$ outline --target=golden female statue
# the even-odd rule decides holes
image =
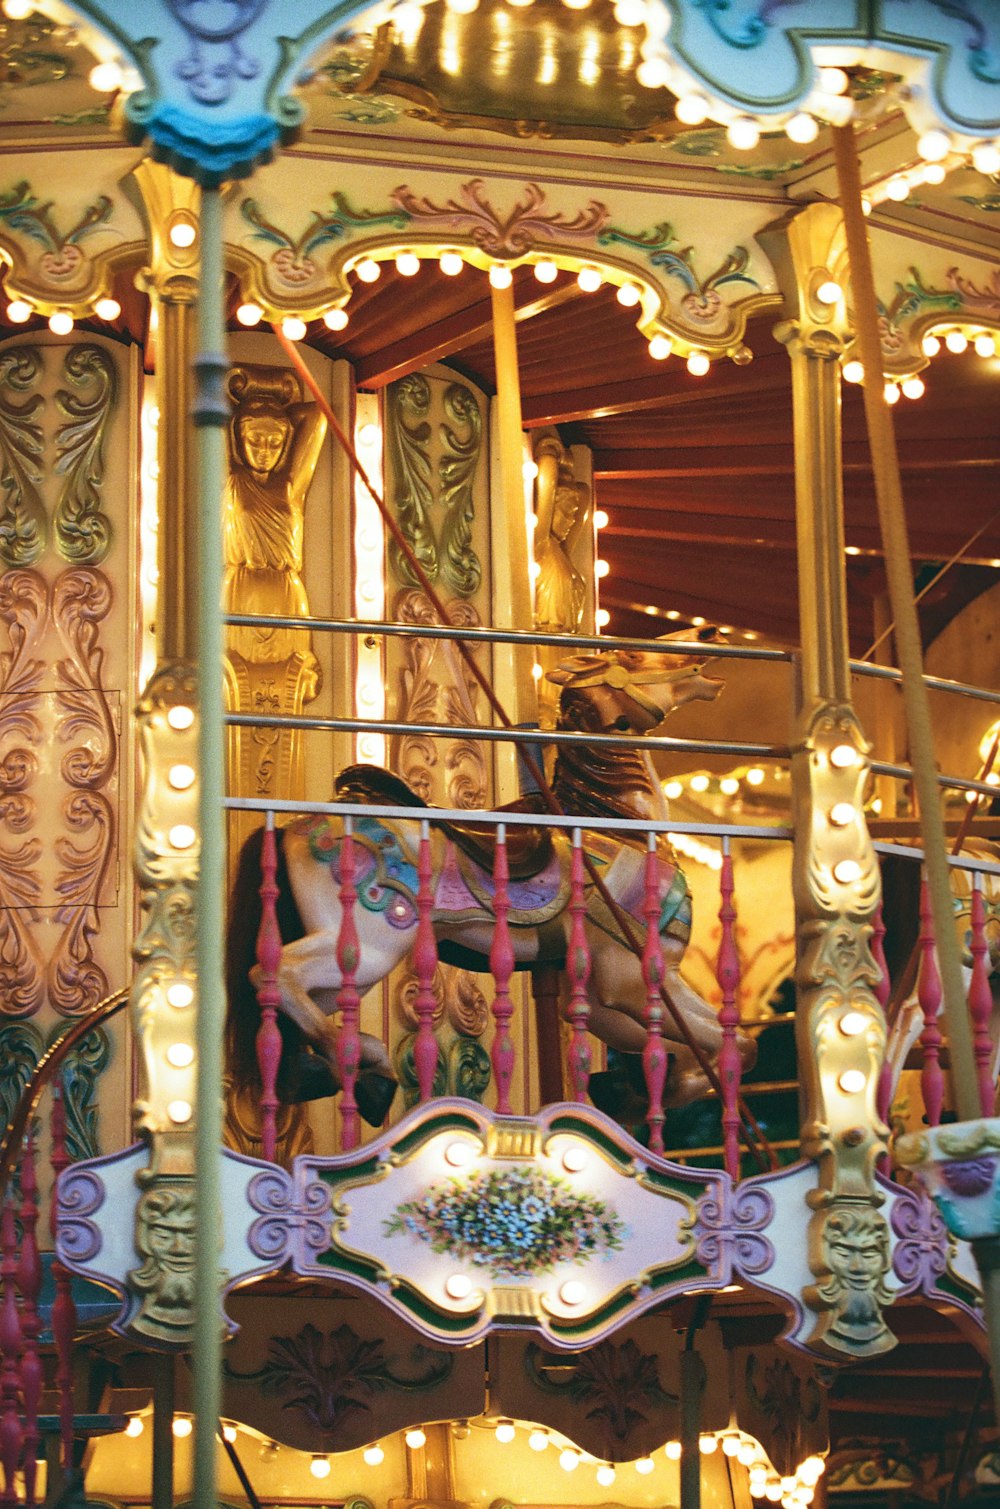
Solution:
[[[534,551],[538,572],[535,585],[535,627],[547,633],[574,633],[580,628],[586,599],[586,582],[573,561],[573,551],[590,518],[590,489],[574,477],[572,460],[556,435],[542,437],[535,452],[538,474],[536,486],[537,516]]]

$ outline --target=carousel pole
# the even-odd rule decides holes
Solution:
[[[195,587],[198,609],[199,699],[199,812],[200,856],[197,911],[198,1069],[196,1088],[196,1136],[194,1318],[192,1345],[195,1408],[194,1503],[197,1509],[217,1509],[217,1434],[221,1400],[221,1327],[220,1294],[222,1092],[225,1003],[220,944],[225,928],[225,835],[222,799],[225,787],[225,748],[223,708],[223,633],[221,611],[223,568],[221,505],[226,474],[225,429],[229,416],[224,384],[228,368],[225,325],[222,196],[217,188],[203,190],[201,225],[202,275],[198,304],[198,351],[194,362],[196,390],[193,418],[198,431],[198,575]]]

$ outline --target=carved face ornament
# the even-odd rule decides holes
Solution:
[[[290,425],[284,417],[276,413],[259,412],[241,417],[238,421],[237,432],[241,450],[250,469],[259,474],[268,475],[278,467],[282,459],[290,433]]]

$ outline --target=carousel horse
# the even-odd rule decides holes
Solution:
[[[284,1048],[278,1093],[297,1100],[334,1092],[336,998],[342,982],[337,963],[343,823],[337,816],[305,816],[279,831],[278,921],[283,943],[277,975]],[[646,858],[645,836],[584,832],[584,849],[615,906],[590,882],[586,888],[585,930],[591,963],[588,989],[591,1031],[613,1049],[637,1055],[645,1046],[647,992],[640,959],[626,941],[616,908],[643,944]],[[346,768],[336,781],[336,800],[414,808],[432,824],[434,931],[441,960],[486,973],[494,923],[493,827],[439,819],[400,778],[376,766]],[[557,729],[585,734],[650,734],[675,709],[691,701],[714,699],[723,683],[705,674],[704,659],[652,650],[611,650],[573,656],[548,673],[561,692]],[[415,941],[417,925],[417,824],[366,816],[362,810],[352,823],[360,950],[355,982],[362,994],[399,965]],[[508,828],[509,928],[517,968],[562,967],[569,938],[571,838],[541,822]],[[668,811],[648,753],[581,741],[558,748],[552,789],[563,811],[573,816],[666,821]],[[259,978],[252,948],[260,915],[260,831],[244,845],[232,899],[227,971],[230,998],[229,1043],[231,1067],[236,1083],[251,1084],[257,1073],[254,1042],[260,1016],[252,981]],[[723,1036],[715,1010],[683,980],[679,967],[692,930],[688,887],[669,842],[660,835],[657,851],[661,905],[659,925],[666,991],[706,1060],[716,1062]],[[663,1030],[672,1058],[666,1103],[681,1105],[703,1094],[708,1082],[670,1013],[664,1012]],[[381,1041],[362,1033],[358,1107],[375,1115],[394,1086],[387,1049]],[[744,1062],[752,1061],[753,1041],[740,1033],[737,1045]],[[521,811],[544,811],[537,796],[513,805]]]

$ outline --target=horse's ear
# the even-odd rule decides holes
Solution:
[[[597,654],[582,654],[569,657],[546,673],[546,680],[558,686],[573,686],[584,682],[591,684],[596,675],[606,669],[611,663],[608,656]]]

